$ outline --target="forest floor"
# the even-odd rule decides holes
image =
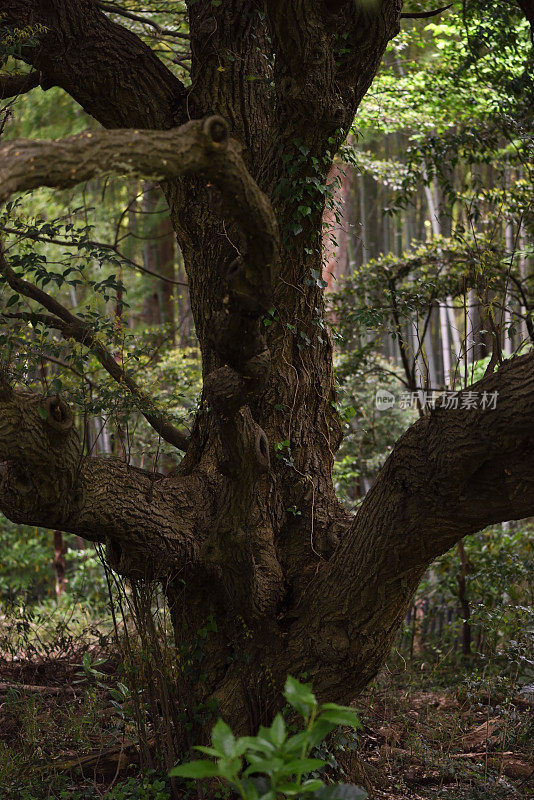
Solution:
[[[485,693],[467,693],[464,687],[436,688],[419,679],[417,688],[411,684],[408,671],[404,677],[404,685],[381,688],[388,678],[384,674],[358,704],[363,725],[359,738],[358,752],[374,789],[371,796],[391,800],[425,800],[430,797],[454,800],[534,800],[534,695],[520,694],[505,701],[498,697],[492,698]]]
[[[407,669],[403,674],[385,671],[357,705],[362,723],[356,750],[348,732],[340,732],[328,746],[327,757],[337,764],[337,777],[343,781],[371,785],[370,796],[379,800],[426,800],[431,797],[455,800],[534,800],[534,696],[524,692],[507,698],[470,692],[462,688],[435,688],[431,677],[423,678]],[[0,800],[91,800],[104,797],[115,800],[167,800],[164,782],[153,775],[141,785],[139,778],[138,753],[128,729],[125,706],[112,700],[119,685],[112,654],[91,653],[91,664],[99,658],[108,658],[98,668],[102,675],[91,680],[90,671],[81,667],[81,652],[77,657],[0,661]],[[213,797],[227,798],[224,790]]]

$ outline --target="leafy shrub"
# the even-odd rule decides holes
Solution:
[[[326,785],[319,773],[327,764],[326,760],[311,757],[313,749],[320,745],[328,734],[341,724],[355,729],[359,727],[358,717],[352,708],[329,703],[319,706],[309,684],[304,684],[289,676],[286,681],[284,695],[288,703],[304,720],[304,729],[290,736],[283,714],[277,714],[269,728],[261,726],[256,736],[235,737],[228,725],[220,718],[214,726],[211,736],[211,747],[199,746],[194,748],[215,760],[194,760],[176,767],[170,772],[171,776],[196,779],[221,778],[244,800],[274,800],[278,797],[289,798],[305,795],[316,800],[364,800],[368,794],[360,787],[347,784]]]

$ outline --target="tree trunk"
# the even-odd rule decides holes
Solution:
[[[531,355],[512,360],[481,382],[479,391],[498,392],[499,405],[485,409],[438,409],[419,421],[400,439],[354,519],[347,514],[335,496],[331,466],[342,435],[335,404],[331,343],[324,327],[321,237],[324,189],[334,156],[374,75],[388,40],[398,31],[400,1],[358,4],[341,0],[269,0],[261,15],[254,0],[228,0],[217,6],[207,0],[189,3],[192,60],[191,85],[186,89],[136,36],[108,20],[95,2],[29,3],[6,0],[3,8],[8,24],[46,23],[46,36],[24,56],[109,128],[132,127],[129,131],[92,132],[72,141],[2,145],[0,196],[46,183],[65,187],[106,170],[160,178],[183,255],[202,360],[204,384],[201,406],[189,439],[162,419],[89,328],[45,292],[20,279],[0,252],[0,270],[12,288],[47,309],[46,324],[90,348],[110,374],[128,388],[155,431],[187,453],[176,470],[165,477],[107,458],[83,458],[71,411],[60,397],[30,397],[0,382],[0,509],[14,521],[53,527],[105,544],[109,565],[132,580],[160,580],[167,596],[180,655],[179,696],[183,714],[191,720],[209,699],[237,731],[253,730],[279,707],[285,676],[306,674],[321,700],[352,701],[382,666],[427,564],[462,538],[490,523],[534,513],[532,427],[534,384]]]

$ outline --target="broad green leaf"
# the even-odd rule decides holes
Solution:
[[[244,745],[243,753],[245,749],[263,753],[267,755],[273,753],[276,749],[273,744],[265,739],[255,736],[257,737],[240,737],[238,741],[240,745]]]
[[[219,769],[217,764],[206,760],[195,760],[184,764],[183,764],[173,768],[168,774],[172,777],[194,778],[198,779],[210,777],[214,777],[219,775]]]
[[[270,731],[270,739],[277,747],[281,747],[284,742],[286,738],[286,727],[285,722],[281,714],[279,712],[275,717],[271,726]]]
[[[350,712],[354,714],[357,714],[356,710],[352,707],[338,704],[334,703],[325,703],[321,705],[321,711],[325,711],[330,710],[335,711],[337,710]]]
[[[301,755],[303,745],[308,741],[308,737],[309,735],[308,731],[302,731],[296,734],[295,734],[289,738],[286,742],[284,746],[284,752],[290,754]],[[310,732],[310,735],[314,729],[315,731],[315,725]]]
[[[317,721],[315,721],[308,734],[308,746],[310,749],[320,744],[330,732],[336,728],[338,723],[328,721],[320,717]]]
[[[284,767],[284,763],[282,759],[278,758],[267,759],[263,759],[255,757],[243,774],[246,776],[258,773],[263,773],[268,775],[272,775],[280,770]],[[250,760],[251,756],[250,755],[246,757]]]
[[[285,763],[279,771],[280,775],[299,775],[316,770],[326,765],[327,762],[321,759],[309,758],[305,758],[301,759],[295,759],[289,762]]]
[[[214,748],[206,746],[194,746],[193,749],[197,750],[205,754],[216,758],[220,758],[224,754],[218,750]]]
[[[323,780],[315,779],[311,779],[300,785],[296,783],[280,783],[276,785],[277,792],[281,792],[289,797],[297,796],[303,793],[308,793],[316,791],[324,786]]]
[[[239,774],[243,766],[242,759],[238,758],[223,759],[218,760],[218,774],[230,781],[234,780]]]
[[[220,718],[212,729],[211,738],[213,746],[222,753],[229,756],[233,755],[235,740],[233,733],[227,724]]]
[[[290,705],[298,711],[306,719],[317,706],[317,701],[311,689],[311,684],[302,684],[291,676],[287,676],[284,692],[284,696]]]
[[[319,716],[318,721],[324,721],[338,725],[344,725],[356,729],[360,727],[360,723],[357,714],[351,709],[338,708],[338,709],[325,711]]]
[[[322,788],[324,784],[321,780],[317,779],[309,779],[311,780],[304,781],[300,788],[301,792],[313,792],[318,790]]]
[[[271,730],[263,726],[260,726],[257,736],[251,737],[253,741],[255,741],[256,745],[253,749],[260,750],[266,754],[271,754],[275,752],[277,748],[275,744],[271,741]]]

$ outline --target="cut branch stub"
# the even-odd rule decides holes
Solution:
[[[215,144],[220,145],[228,140],[229,136],[229,130],[225,119],[217,115],[215,115],[205,119],[202,124],[203,131],[211,142]]]
[[[74,416],[68,404],[58,395],[54,396],[50,396],[45,398],[42,404],[42,408],[46,414],[45,421],[51,428],[61,432],[68,431],[72,426],[74,422]]]
[[[0,489],[0,509],[13,520],[55,528],[64,529],[73,501],[73,489],[81,457],[81,446],[73,424],[72,412],[65,401],[57,396],[47,397],[10,390],[9,396],[3,398],[0,420],[0,460],[5,462]]]

